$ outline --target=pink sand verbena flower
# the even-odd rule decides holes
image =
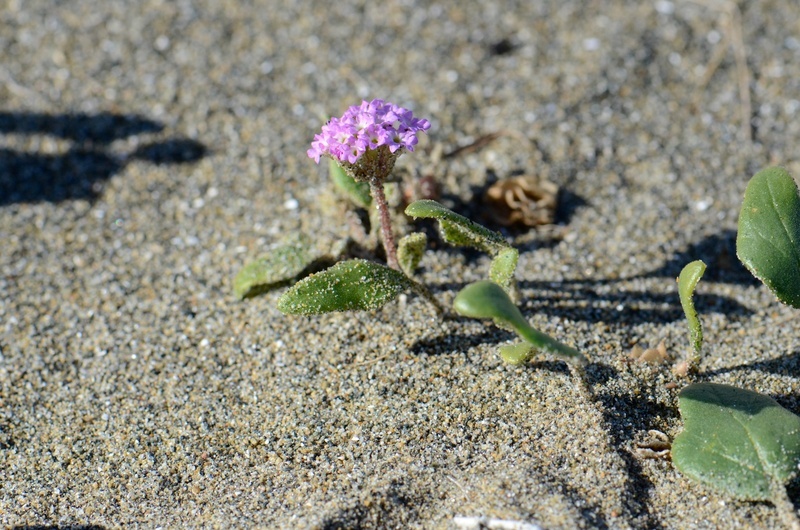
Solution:
[[[410,110],[375,98],[372,102],[362,101],[361,105],[350,107],[341,118],[332,118],[315,137],[307,154],[318,163],[321,157],[326,156],[336,160],[355,180],[366,181],[373,179],[384,180],[391,171],[397,158],[404,150],[413,151],[417,141],[417,133],[427,131],[430,127],[430,121],[423,119],[415,118]]]

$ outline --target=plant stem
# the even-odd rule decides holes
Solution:
[[[384,190],[383,182],[377,178],[374,177],[369,180],[371,194],[379,213],[381,233],[384,248],[385,248],[387,263],[390,268],[401,271],[397,257],[397,247],[392,229],[391,220]]]

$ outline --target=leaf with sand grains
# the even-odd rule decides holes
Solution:
[[[398,243],[398,261],[401,268],[407,276],[412,276],[423,256],[427,242],[427,236],[423,233],[419,232],[415,232],[402,237]]]
[[[489,278],[508,292],[512,292],[515,286],[514,275],[518,259],[518,251],[507,243],[501,235],[452,211],[435,201],[431,200],[420,200],[412,203],[406,208],[405,213],[415,218],[433,218],[440,222],[442,238],[451,244],[470,247],[486,252],[491,255],[493,259],[490,268]]]
[[[511,300],[508,295],[500,286],[493,282],[484,280],[470,284],[463,288],[456,297],[453,305],[456,312],[463,316],[480,319],[493,319],[498,326],[513,329],[526,343],[501,347],[501,357],[507,362],[513,364],[520,364],[530,360],[535,350],[541,350],[583,365],[587,363],[586,358],[576,350],[531,327],[518,308]]]
[[[402,292],[416,286],[401,272],[376,263],[360,259],[354,259],[341,262],[323,271],[308,277],[295,284],[279,299],[277,308],[285,314],[301,314],[306,315],[340,311],[359,310],[374,310],[397,297]]]
[[[800,308],[800,200],[796,183],[785,169],[778,167],[771,167],[758,172],[748,183],[739,218],[736,244],[738,257],[753,275],[762,281],[783,303]]]
[[[234,293],[237,298],[242,299],[250,298],[276,288],[284,286],[305,272],[313,268],[313,264],[322,257],[322,253],[317,250],[308,238],[300,237],[294,242],[277,248],[258,259],[247,263],[237,274],[233,282]]]
[[[685,423],[684,431],[676,437],[672,446],[672,461],[681,472],[711,488],[744,500],[771,500],[780,508],[786,499],[784,483],[795,476],[800,462],[800,418],[782,407],[770,397],[751,391],[723,384],[709,383],[697,383],[685,387],[679,394],[679,409]]]

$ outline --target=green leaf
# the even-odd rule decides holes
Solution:
[[[300,237],[297,242],[279,247],[264,256],[245,265],[234,278],[233,284],[234,294],[240,299],[250,298],[287,284],[312,267],[315,262],[323,256],[307,238]]]
[[[492,318],[500,327],[510,327],[524,340],[528,342],[530,346],[543,351],[584,364],[587,362],[586,358],[576,350],[531,327],[503,289],[494,282],[484,280],[470,284],[463,288],[456,297],[454,301],[454,309],[458,314],[472,318],[483,319]],[[521,353],[520,346],[514,346],[505,350],[504,357],[519,358]]]
[[[800,458],[800,418],[782,407],[770,397],[751,391],[717,383],[697,383],[686,387],[679,393],[679,408],[685,424],[684,430],[675,438],[672,447],[672,461],[682,473],[716,490],[727,493],[737,498],[749,500],[772,500],[775,485],[784,483],[795,475]]]
[[[379,308],[413,286],[410,280],[402,273],[380,264],[360,259],[355,259],[338,263],[332,267],[302,280],[290,288],[278,301],[277,309],[286,314],[300,314],[307,315],[338,311],[363,310],[373,310]]]
[[[510,246],[499,233],[490,230],[448,209],[436,201],[430,200],[419,200],[412,203],[406,208],[405,213],[415,218],[431,218],[436,219],[440,222],[443,238],[448,242],[455,245],[472,247],[487,252],[494,256],[497,252]]]
[[[372,200],[370,193],[369,184],[366,182],[357,182],[345,172],[343,168],[333,160],[329,160],[329,174],[335,186],[357,206],[363,208],[368,209],[371,204]]]
[[[774,293],[779,300],[794,307],[800,308],[800,200],[796,183],[784,168],[772,167],[758,172],[750,181],[747,187],[739,218],[737,240],[737,255],[744,265]]]
[[[419,263],[423,256],[427,241],[427,237],[424,233],[416,232],[407,235],[399,240],[397,253],[398,261],[402,270],[408,276],[412,276]]]
[[[515,288],[516,284],[514,275],[518,260],[519,253],[516,248],[508,246],[497,253],[491,263],[489,275],[490,279],[501,286],[506,292],[511,293]]]
[[[518,258],[518,251],[509,245],[501,235],[446,208],[438,202],[431,200],[420,200],[412,203],[406,208],[405,213],[415,218],[432,218],[439,221],[443,240],[455,245],[471,247],[488,253],[493,259],[490,270],[490,279],[501,285],[506,291],[512,292],[515,284],[514,275]]]
[[[511,345],[501,345],[499,349],[501,358],[508,364],[517,365],[523,364],[529,361],[535,353],[535,349],[528,342],[523,342]]]
[[[703,335],[702,324],[698,317],[694,304],[693,297],[696,286],[706,270],[706,264],[700,260],[697,260],[686,265],[681,272],[678,279],[678,287],[681,304],[689,324],[691,338],[694,351],[696,355],[700,354],[703,341]]]

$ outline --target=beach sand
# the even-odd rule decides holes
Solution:
[[[768,394],[799,413],[800,326],[797,311],[782,305],[739,264],[734,254],[737,217],[747,180],[762,167],[779,164],[800,177],[800,45],[794,1],[744,2],[740,19],[711,1],[600,2],[218,2],[10,0],[0,14],[0,521],[4,527],[113,528],[457,528],[454,517],[483,517],[530,523],[545,528],[776,528],[780,523],[772,504],[736,501],[682,477],[669,460],[643,458],[635,448],[653,428],[673,438],[682,429],[676,393],[693,379],[730,383]],[[349,235],[353,219],[342,214],[325,170],[305,155],[322,122],[363,99],[386,98],[433,122],[415,152],[400,157],[398,176],[434,175],[446,206],[481,222],[483,190],[497,179],[522,174],[548,179],[562,188],[556,227],[502,233],[521,250],[518,272],[522,311],[535,327],[578,349],[591,359],[584,393],[563,362],[544,356],[523,367],[505,365],[496,350],[514,336],[486,322],[464,319],[439,320],[426,302],[410,293],[374,312],[285,317],[274,308],[281,290],[242,302],[232,295],[232,278],[242,266],[300,231],[324,241]],[[676,360],[691,350],[674,280],[684,264],[699,258],[708,265],[696,302],[706,329],[706,348],[697,377],[675,378],[668,364],[653,366],[629,362],[631,347],[664,345]],[[488,257],[434,240],[421,265],[420,276],[448,306],[461,286],[487,276]],[[507,133],[481,147],[449,157],[441,156],[500,130]],[[790,483],[789,496],[798,503],[798,484]]]

